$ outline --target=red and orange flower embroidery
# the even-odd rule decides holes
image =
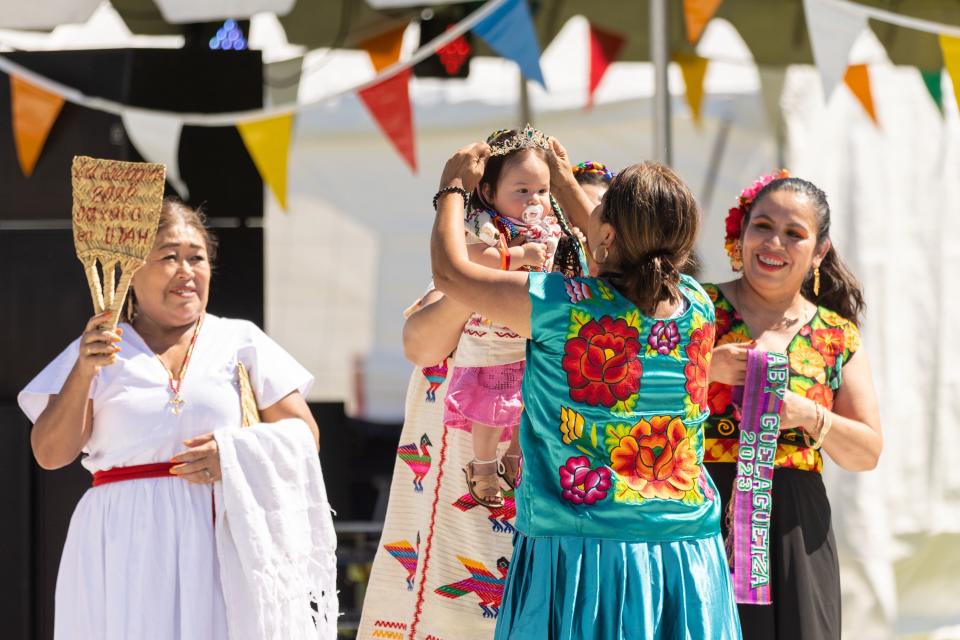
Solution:
[[[619,402],[625,402],[639,391],[642,372],[642,364],[638,357],[640,350],[639,331],[622,319],[603,316],[597,320],[591,319],[580,327],[578,333],[566,342],[562,366],[566,373],[571,400],[597,406],[612,407]]]
[[[701,471],[695,450],[692,446],[683,420],[679,417],[659,416],[641,420],[635,424],[628,434],[620,437],[619,442],[610,452],[611,466],[621,480],[631,489],[639,493],[643,498],[682,499],[685,493],[693,489]]]

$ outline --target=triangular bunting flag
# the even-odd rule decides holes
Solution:
[[[873,101],[868,70],[867,65],[861,64],[848,66],[844,78],[845,83],[861,104],[875,124],[879,124],[877,118]]]
[[[758,67],[760,79],[761,94],[769,125],[774,135],[778,138],[783,133],[784,125],[783,111],[780,102],[784,86],[786,71],[785,67],[777,67],[762,65]]]
[[[925,86],[940,112],[943,113],[942,69],[934,70],[920,70]]]
[[[282,208],[286,211],[287,163],[292,132],[293,118],[292,113],[258,121],[238,122],[236,126],[250,155],[262,178],[268,185]]]
[[[381,129],[415,174],[417,170],[412,112],[409,96],[409,82],[412,71],[408,68],[376,84],[358,91],[358,95]]]
[[[951,79],[954,91],[954,99],[960,107],[960,38],[956,38],[940,34],[939,38],[944,62]]]
[[[598,28],[591,24],[589,28],[589,46],[590,54],[588,92],[587,105],[592,106],[594,94],[609,66],[618,56],[625,42],[624,38],[617,34]]]
[[[540,50],[537,36],[529,9],[525,0],[507,0],[473,27],[472,31],[485,41],[487,45],[499,55],[512,60],[518,64],[524,77],[537,82],[546,88],[539,62]]]
[[[27,177],[31,176],[41,153],[50,131],[60,112],[64,102],[63,97],[35,86],[14,75],[10,75],[12,124],[18,160],[23,174]]]
[[[273,13],[279,16],[284,16],[291,12],[296,0],[153,0],[166,23],[175,24],[195,23],[222,20],[226,16],[230,16],[235,19],[247,19],[258,13],[265,12]]]
[[[821,76],[825,101],[829,99],[836,87],[843,78],[848,64],[849,54],[854,42],[867,26],[867,16],[851,4],[837,5],[828,4],[820,0],[803,0],[807,27],[811,43],[814,60]]]
[[[707,58],[689,54],[675,54],[674,61],[680,65],[686,88],[685,94],[688,105],[691,111],[694,122],[698,125],[701,123],[701,110],[704,91],[703,84],[709,61]]]
[[[302,70],[303,57],[299,56],[291,59],[274,62],[264,65],[264,81],[267,86],[267,106],[293,105],[297,103]]]
[[[722,0],[683,0],[684,21],[685,21],[687,37],[689,43],[694,44],[698,42],[705,28],[716,12]]]
[[[125,109],[122,115],[124,127],[131,142],[142,157],[149,162],[164,164],[166,168],[166,179],[183,199],[189,196],[188,190],[179,173],[179,145],[183,122],[177,118],[139,109]]]
[[[358,43],[359,47],[367,52],[377,73],[395,63],[399,60],[406,24]]]

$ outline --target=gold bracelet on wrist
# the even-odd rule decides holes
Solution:
[[[832,413],[828,410],[824,409],[824,421],[818,437],[813,446],[813,450],[819,450],[832,426]]]
[[[814,427],[814,431],[812,434],[805,426],[802,428],[804,443],[809,448],[814,448],[817,440],[822,432],[823,425],[822,406],[818,403],[814,402],[815,414]],[[811,439],[811,434],[814,437]]]

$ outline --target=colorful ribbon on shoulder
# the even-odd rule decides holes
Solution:
[[[769,553],[770,520],[772,505],[772,484],[780,421],[780,409],[788,380],[788,360],[783,354],[754,350],[749,351],[742,401],[742,413],[736,478],[731,500],[732,521],[730,529],[732,558],[731,567],[736,601],[741,604],[771,604]]]

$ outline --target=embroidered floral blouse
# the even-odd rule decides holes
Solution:
[[[530,273],[529,290],[532,306],[532,337],[527,343],[527,367],[523,381],[524,410],[520,435],[524,456],[524,475],[516,493],[517,528],[528,536],[575,536],[633,541],[664,541],[705,537],[719,532],[719,504],[712,481],[703,470],[703,424],[707,416],[707,371],[714,340],[714,312],[708,298],[696,282],[684,275],[680,288],[689,305],[675,318],[658,320],[646,316],[601,278],[566,278],[561,274]]]
[[[811,320],[801,327],[786,349],[790,367],[789,389],[832,410],[834,395],[841,384],[842,367],[860,347],[860,334],[856,324],[823,307],[818,307]],[[709,387],[708,402],[711,414],[706,426],[706,462],[735,462],[738,450],[739,432],[739,410],[732,402],[732,386],[713,382]],[[716,345],[751,341],[749,331],[741,316],[715,284],[705,284],[704,289],[714,302],[716,317]],[[798,428],[782,432],[779,439],[775,463],[777,467],[792,468],[821,472],[823,463],[821,453],[805,446],[802,430]]]

